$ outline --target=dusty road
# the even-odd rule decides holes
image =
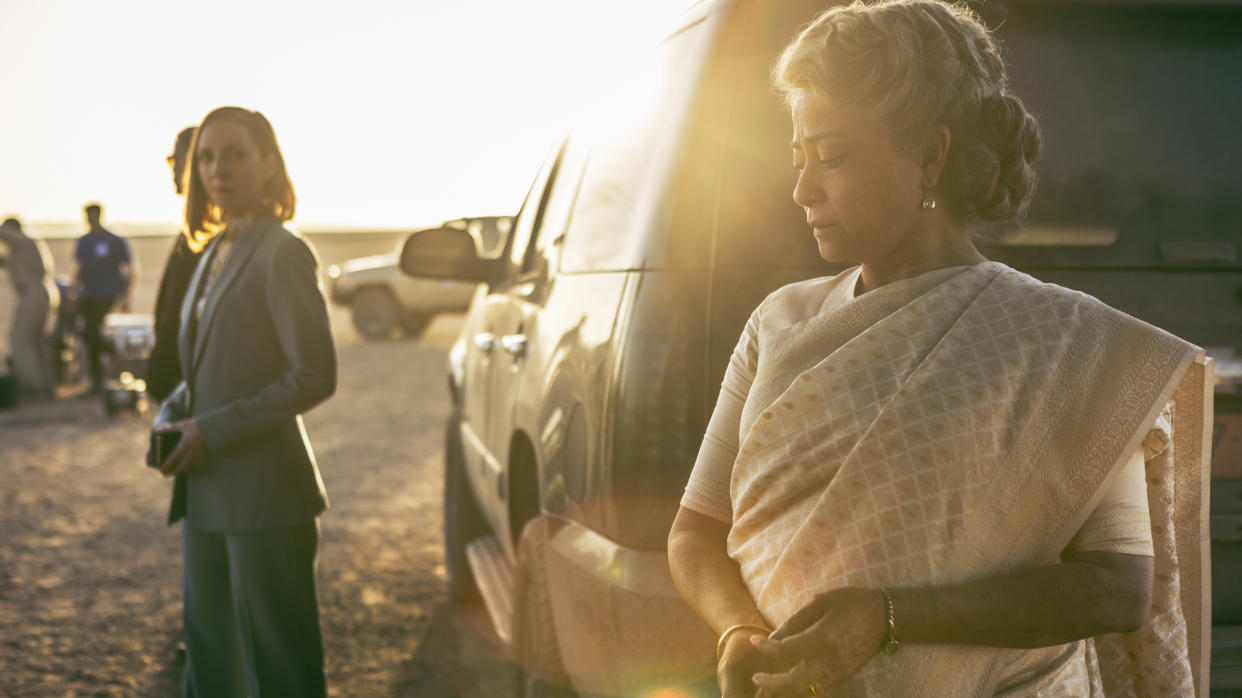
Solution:
[[[178,696],[181,667],[173,652],[180,634],[180,577],[178,528],[164,526],[170,483],[142,466],[148,418],[107,419],[97,400],[27,403],[0,416],[0,696]],[[509,696],[510,668],[500,654],[445,600],[441,549],[442,431],[445,412],[444,354],[458,327],[453,319],[437,320],[423,340],[360,343],[343,332],[338,394],[305,417],[332,503],[322,520],[319,578],[330,690],[333,696]]]

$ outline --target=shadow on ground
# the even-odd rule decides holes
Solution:
[[[446,602],[435,608],[423,638],[413,656],[403,662],[397,672],[399,678],[392,686],[392,696],[439,698],[481,698],[485,696],[499,698],[511,695],[514,668],[494,643],[494,639],[485,635],[486,626],[480,631],[479,622],[486,622],[486,615],[479,606],[458,607]]]

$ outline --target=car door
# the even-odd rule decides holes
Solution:
[[[501,335],[496,330],[497,318],[503,315],[507,304],[506,296],[517,288],[521,267],[510,262],[518,249],[523,254],[544,204],[548,184],[557,162],[554,155],[542,165],[534,180],[508,239],[493,278],[484,290],[478,291],[485,297],[473,305],[464,329],[466,358],[464,362],[466,368],[462,396],[461,432],[464,459],[468,476],[484,515],[496,531],[506,530],[504,464],[507,457],[507,445],[497,446],[490,424],[496,413],[504,411],[494,391],[492,373],[499,367],[509,371],[513,363],[503,357],[511,355],[500,346]]]
[[[557,280],[556,262],[587,155],[585,144],[576,144],[571,136],[564,145],[547,184],[541,210],[509,252],[510,278],[502,301],[492,307],[492,330],[497,336],[496,357],[493,361],[489,388],[494,404],[489,420],[488,442],[511,459],[515,434],[525,432],[534,458],[528,465],[536,466],[538,443],[546,430],[532,421],[547,408],[543,388],[552,377],[552,352],[574,320],[564,307],[550,307],[548,303]],[[536,469],[515,472],[513,462],[506,462],[504,487],[509,509],[510,534],[507,540],[516,541],[521,525],[538,511],[541,498]],[[590,302],[602,305],[598,309],[604,316],[607,300],[595,296]]]

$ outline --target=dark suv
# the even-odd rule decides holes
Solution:
[[[782,46],[826,4],[820,0],[728,0],[695,5],[657,50],[653,62],[543,163],[499,260],[485,260],[468,236],[442,230],[416,236],[406,245],[401,265],[410,274],[481,282],[448,363],[453,412],[447,430],[445,502],[448,577],[454,597],[478,587],[500,635],[528,671],[518,695],[546,695],[566,680],[575,690],[619,693],[708,679],[713,674],[713,633],[684,605],[669,577],[664,544],[732,349],[752,308],[782,284],[840,270],[823,262],[792,194],[789,117],[769,86],[769,69]],[[1219,406],[1236,412],[1242,336],[1242,272],[1235,249],[1242,234],[1242,138],[1242,9],[1235,3],[1114,2],[991,2],[980,10],[1004,43],[1015,89],[1040,119],[1046,139],[1041,188],[1028,224],[1002,234],[990,255],[1044,279],[1079,289],[1207,348],[1217,359]],[[1227,639],[1242,622],[1237,583],[1239,521],[1237,422],[1219,418],[1214,509],[1218,688],[1240,685]]]

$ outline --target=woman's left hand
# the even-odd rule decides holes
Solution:
[[[785,622],[768,638],[755,640],[756,650],[778,666],[789,668],[782,673],[757,673],[752,680],[760,689],[757,697],[819,695],[849,678],[879,651],[887,635],[887,623],[884,598],[878,589],[842,588],[821,594]]]
[[[195,420],[188,419],[161,425],[155,429],[160,432],[168,432],[173,431],[180,432],[181,436],[176,446],[160,469],[165,476],[169,476],[181,474],[199,466],[207,459],[207,447]]]

